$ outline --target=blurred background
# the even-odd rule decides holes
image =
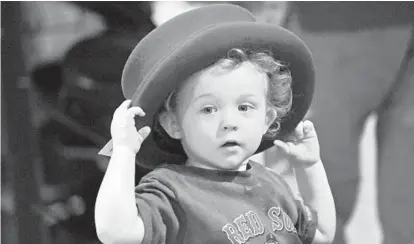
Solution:
[[[180,13],[213,2],[1,2],[2,43],[1,82],[1,242],[5,244],[51,243],[100,243],[96,237],[93,219],[94,201],[108,162],[107,158],[98,156],[97,152],[110,138],[109,128],[113,111],[123,100],[120,82],[122,70],[129,53],[144,36],[160,24]],[[389,183],[378,183],[380,179],[392,176],[391,182],[399,182],[403,179],[413,178],[414,127],[413,74],[413,4],[404,2],[389,3],[301,2],[231,2],[249,9],[260,21],[285,26],[303,38],[314,54],[317,73],[317,85],[315,101],[308,116],[314,122],[320,136],[323,158],[339,210],[339,231],[335,243],[364,244],[377,244],[381,243],[406,244],[414,241],[414,192],[408,190],[414,183],[405,181],[393,189]],[[378,205],[379,193],[389,191],[400,193],[406,198],[391,195],[381,209],[386,214],[379,214]],[[389,214],[400,220],[398,225],[387,223],[397,228],[384,237],[383,223],[390,219]],[[267,163],[275,162],[275,152],[271,150],[257,157]],[[136,182],[148,172],[137,165]],[[384,155],[379,153],[378,146],[385,151],[397,148],[403,150]],[[384,129],[389,132],[393,128],[398,128],[398,135],[383,133]],[[383,121],[384,113],[397,121]],[[392,161],[391,167],[384,167],[383,161]],[[282,173],[287,172],[287,168],[279,167]],[[399,173],[387,168],[399,168]],[[382,184],[390,187],[377,188]]]

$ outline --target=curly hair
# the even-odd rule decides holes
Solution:
[[[277,111],[277,117],[273,123],[272,123],[264,136],[270,139],[275,138],[280,127],[280,124],[282,120],[290,111],[292,104],[292,91],[291,87],[292,79],[291,73],[286,64],[283,64],[281,61],[274,59],[270,52],[262,51],[243,50],[238,48],[232,48],[227,54],[227,58],[223,58],[208,67],[215,71],[227,71],[235,69],[245,62],[251,63],[258,71],[266,75],[268,81],[267,88],[267,103]],[[165,102],[164,109],[171,112],[175,112],[177,104],[177,93],[175,90],[170,93]]]

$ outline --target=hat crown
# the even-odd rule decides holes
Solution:
[[[123,93],[125,97],[130,99],[141,83],[146,81],[146,77],[150,76],[153,70],[157,65],[161,61],[178,47],[192,36],[212,26],[233,22],[256,22],[255,18],[250,12],[243,8],[235,5],[227,4],[216,4],[192,10],[177,16],[157,27],[138,43],[130,55],[125,66],[133,66],[135,70],[136,82],[132,83],[126,83],[124,78],[125,72],[125,67],[123,73],[122,86]]]

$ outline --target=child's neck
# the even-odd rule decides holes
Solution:
[[[212,170],[231,171],[246,171],[247,169],[247,165],[249,161],[249,159],[246,160],[241,163],[236,167],[232,168],[226,168],[216,167],[216,166],[205,162],[201,162],[198,160],[196,160],[189,158],[186,163],[185,165],[195,167],[207,169]]]

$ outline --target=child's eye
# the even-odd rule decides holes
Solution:
[[[217,111],[217,109],[212,106],[206,106],[208,107],[204,107],[201,111],[205,114],[210,114]]]
[[[241,104],[243,105],[239,105],[238,110],[242,112],[246,112],[251,109],[253,108],[253,106],[248,104]]]

